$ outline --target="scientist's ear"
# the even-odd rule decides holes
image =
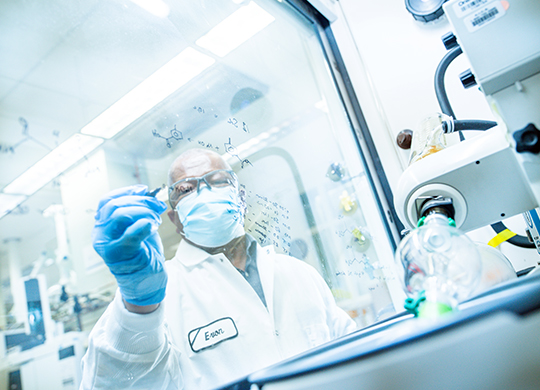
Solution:
[[[176,231],[178,234],[182,234],[183,230],[183,227],[179,219],[178,215],[175,210],[169,209],[167,212],[167,214],[172,223],[176,226]]]

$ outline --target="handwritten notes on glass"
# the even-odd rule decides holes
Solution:
[[[263,245],[273,245],[279,253],[289,254],[291,243],[290,211],[285,207],[269,198],[260,194],[255,193],[250,190],[246,190],[245,186],[241,185],[241,190],[246,200],[247,208],[245,218],[245,223],[246,231],[254,237]]]

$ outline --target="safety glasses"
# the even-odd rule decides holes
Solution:
[[[231,170],[214,170],[200,177],[185,178],[177,182],[170,186],[168,191],[169,201],[173,209],[177,205],[179,201],[193,193],[199,193],[201,188],[201,182],[207,185],[209,189],[230,186],[237,187],[238,181],[235,173]]]

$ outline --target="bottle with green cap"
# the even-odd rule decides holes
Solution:
[[[431,213],[419,221],[419,226],[408,234],[401,242],[396,251],[395,258],[404,288],[408,297],[405,307],[420,317],[436,317],[455,310],[460,302],[469,297],[475,288],[481,277],[481,258],[476,246],[465,234],[455,227],[453,220],[443,213]]]

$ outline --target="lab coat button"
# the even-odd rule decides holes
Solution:
[[[274,332],[275,336],[279,336],[279,333],[276,329]]]

